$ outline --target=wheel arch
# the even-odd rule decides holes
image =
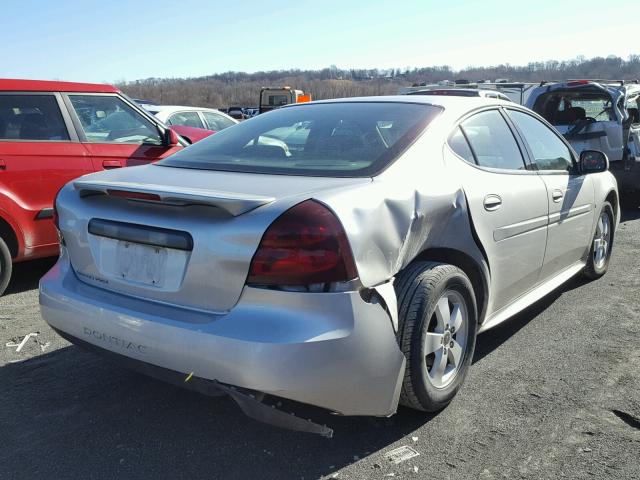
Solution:
[[[4,240],[8,247],[12,257],[14,260],[18,255],[20,250],[20,246],[17,234],[11,224],[0,215],[0,237]]]
[[[415,257],[412,263],[418,261],[436,261],[453,265],[459,268],[468,276],[471,281],[476,299],[478,311],[478,324],[481,324],[484,320],[487,308],[489,293],[489,280],[486,273],[486,269],[469,255],[457,249],[442,247],[433,247],[425,250]]]
[[[618,196],[617,192],[613,189],[607,194],[605,201],[608,201],[612,206],[613,210],[615,222],[616,223],[618,222],[620,209]]]

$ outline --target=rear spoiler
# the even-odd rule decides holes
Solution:
[[[81,197],[93,195],[105,195],[134,200],[178,206],[197,205],[213,206],[224,210],[233,216],[237,216],[259,207],[273,202],[276,198],[237,193],[180,187],[129,182],[79,180],[74,182],[74,187]]]

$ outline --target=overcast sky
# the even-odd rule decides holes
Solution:
[[[198,76],[232,70],[248,72],[288,68],[317,69],[334,64],[341,68],[380,68],[449,65],[457,69],[468,66],[485,66],[503,63],[525,64],[531,61],[614,55],[625,57],[640,52],[638,16],[624,13],[637,9],[637,1],[618,0],[608,8],[602,1],[540,0],[527,2],[487,0],[479,2],[415,0],[400,1],[346,0],[283,1],[109,0],[20,1],[3,0],[0,21],[0,77],[106,82],[154,77]]]

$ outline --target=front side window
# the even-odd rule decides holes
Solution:
[[[571,171],[573,164],[571,153],[569,149],[559,137],[555,134],[544,124],[532,116],[522,112],[513,110],[508,110],[508,114],[520,131],[532,152],[538,170],[565,171]]]
[[[221,115],[211,112],[204,111],[202,113],[208,125],[209,129],[217,132],[224,129],[229,127],[235,125],[235,122]]]
[[[156,126],[117,96],[83,95],[68,95],[71,103],[79,119],[88,143],[127,143],[157,145],[162,145],[160,134]]]
[[[460,127],[469,143],[477,164],[484,167],[511,170],[525,170],[525,163],[521,152],[511,130],[502,116],[496,109],[476,114],[463,122]]]
[[[198,113],[194,111],[189,112],[180,112],[172,114],[169,118],[167,123],[170,125],[186,126],[204,129],[205,127],[200,118]]]
[[[430,105],[407,103],[383,102],[336,102],[320,104],[303,104],[272,111],[211,136],[164,160],[158,164],[177,167],[261,173],[324,176],[369,176],[374,175],[396,159],[417,137],[442,109]]]
[[[63,119],[58,103],[54,95],[0,95],[0,140],[13,140],[66,141],[70,140],[68,131]]]

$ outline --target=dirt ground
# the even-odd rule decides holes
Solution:
[[[16,265],[16,276],[0,305],[0,479],[45,478],[63,479],[96,478],[310,479],[315,478],[368,479],[401,478],[466,479],[640,478],[640,211],[626,215],[618,231],[610,272],[601,280],[588,283],[578,278],[500,327],[479,336],[474,362],[464,387],[449,407],[436,415],[426,415],[402,408],[390,419],[318,417],[336,430],[333,440],[277,429],[246,418],[229,398],[208,398],[129,372],[62,340],[43,322],[39,314],[37,283],[52,261]],[[399,446],[409,446],[420,455],[398,464],[391,463],[385,455]],[[19,353],[16,348],[28,333],[39,333],[28,339]]]

